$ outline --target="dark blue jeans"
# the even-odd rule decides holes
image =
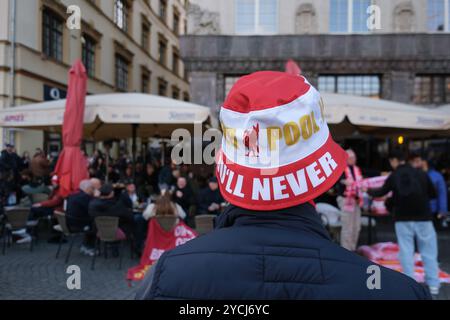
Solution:
[[[30,211],[30,215],[29,219],[32,220],[37,220],[37,219],[49,216],[53,216],[54,210],[53,208],[43,207],[32,207]]]

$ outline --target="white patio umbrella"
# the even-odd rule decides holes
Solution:
[[[199,105],[154,95],[134,93],[120,93],[116,94],[92,95],[86,97],[84,124],[84,137],[98,141],[117,139],[132,138],[132,155],[134,165],[136,157],[136,137],[149,138],[153,137],[170,138],[173,131],[178,128],[183,128],[193,132],[195,125],[202,125],[210,116],[210,109]],[[0,110],[0,127],[39,130],[54,132],[60,132],[63,121],[66,99],[49,102],[38,103]]]
[[[153,95],[134,93],[122,93],[118,94],[91,95],[86,97],[86,105],[84,123],[84,137],[96,140],[103,140],[133,137],[133,132],[138,137],[145,138],[155,136],[170,137],[172,131],[177,128],[185,128],[192,131],[194,124],[201,124],[208,120],[210,113],[209,108],[186,102]],[[39,130],[44,130],[52,132],[60,132],[62,124],[65,106],[65,99],[56,101],[39,103],[0,110],[0,127],[6,127]]]
[[[325,116],[328,123],[337,128],[344,135],[349,134],[356,129],[363,132],[372,133],[376,133],[379,135],[387,135],[397,132],[409,132],[414,135],[421,136],[438,132],[443,133],[450,129],[450,108],[437,108],[433,109],[390,101],[363,97],[337,94],[321,93],[325,108]]]

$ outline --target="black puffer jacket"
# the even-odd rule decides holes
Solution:
[[[193,240],[163,255],[144,281],[137,295],[137,299],[225,299],[229,300],[242,299],[258,300],[263,299],[431,299],[429,293],[420,285],[412,279],[395,271],[380,267],[380,279],[381,289],[369,289],[367,284],[369,276],[368,267],[374,265],[370,261],[346,250],[331,241],[312,205],[306,204],[286,209],[269,212],[255,212],[231,206],[217,219],[217,230],[211,233]]]

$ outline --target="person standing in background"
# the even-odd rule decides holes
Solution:
[[[39,180],[40,179],[44,179],[49,176],[50,172],[50,162],[43,151],[39,149],[37,149],[35,154],[32,159],[30,164],[30,168],[34,177]]]
[[[414,279],[414,266],[415,240],[417,243],[417,247],[422,259],[425,271],[425,281],[429,288],[432,295],[438,295],[440,287],[438,260],[438,247],[437,236],[432,221],[430,206],[430,199],[435,198],[435,189],[428,175],[420,169],[413,168],[410,163],[406,163],[404,153],[399,150],[395,150],[389,155],[389,160],[393,171],[381,188],[371,189],[367,191],[370,196],[375,197],[381,197],[392,191],[393,216],[395,223],[395,230],[400,250],[399,253],[399,258],[404,273]]]
[[[24,151],[22,156],[20,160],[20,171],[24,170],[29,169],[29,168],[31,161],[30,156],[28,151]]]
[[[337,201],[339,207],[342,212],[341,219],[342,224],[341,235],[341,246],[351,251],[355,251],[358,243],[359,235],[361,228],[361,209],[363,198],[361,187],[361,185],[363,178],[360,168],[356,165],[357,159],[355,152],[350,149],[346,151],[348,156],[347,166],[341,179],[337,186],[339,190]]]
[[[419,169],[423,169],[428,175],[434,186],[436,193],[436,198],[430,200],[430,207],[435,226],[438,228],[442,227],[446,217],[448,213],[447,194],[447,186],[444,178],[442,174],[436,170],[434,168],[431,161],[424,159],[419,155],[414,154],[411,158],[411,164],[414,168]]]

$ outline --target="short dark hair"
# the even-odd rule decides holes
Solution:
[[[415,158],[419,158],[423,159],[422,155],[420,153],[416,152],[411,152],[409,155],[408,159],[411,161],[412,160],[417,159]]]
[[[402,150],[398,149],[393,149],[389,154],[388,158],[391,159],[396,159],[400,161],[404,161],[405,159],[405,154]]]
[[[111,194],[114,190],[113,186],[111,184],[107,183],[101,187],[99,191],[101,196],[107,196]]]

